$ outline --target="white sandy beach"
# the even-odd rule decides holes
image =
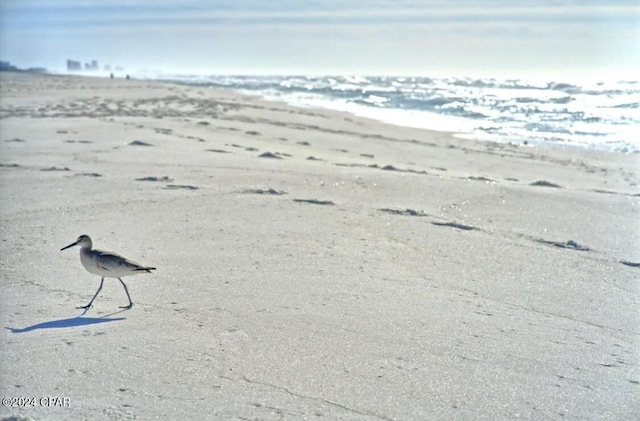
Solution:
[[[458,139],[448,134],[393,126],[336,112],[297,108],[230,92],[145,81],[2,73],[0,93],[1,292],[2,359],[0,385],[3,397],[34,398],[25,406],[2,407],[0,416],[39,420],[228,419],[275,420],[324,419],[445,420],[544,419],[585,420],[640,419],[640,155],[526,147]],[[75,309],[91,300],[101,279],[81,267],[77,248],[59,251],[82,234],[91,235],[94,245],[158,268],[155,273],[124,278],[135,306],[120,312],[128,300],[118,280],[109,279],[89,311]],[[45,407],[42,397],[68,398],[69,405]]]

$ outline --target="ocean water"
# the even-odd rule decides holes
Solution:
[[[402,77],[217,76],[175,75],[161,79],[183,83],[229,89],[282,101],[299,106],[319,107],[348,112],[398,125],[453,132],[461,137],[521,144],[604,150],[625,153],[640,153],[640,81],[605,82],[584,84],[567,82],[457,78]]]

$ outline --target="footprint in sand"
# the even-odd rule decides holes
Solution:
[[[535,239],[536,242],[547,245],[554,246],[560,248],[581,251],[591,251],[590,247],[583,246],[579,244],[572,240],[568,240],[567,242],[561,242],[551,241],[540,239]]]
[[[42,168],[41,171],[72,171],[67,167],[59,168],[54,166],[52,167]]]
[[[537,180],[530,184],[532,186],[538,186],[556,188],[562,188],[561,186],[551,182],[544,180]]]
[[[378,210],[380,211],[396,215],[408,216],[421,217],[425,217],[432,216],[423,211],[418,211],[411,209],[404,209],[406,210],[398,209],[383,208]],[[479,228],[468,225],[463,224],[454,222],[438,222],[432,221],[431,224],[438,226],[449,227],[454,228],[460,230],[468,231],[473,230],[479,230]]]
[[[339,166],[350,167],[357,167],[366,168],[379,169],[384,171],[393,172],[410,173],[415,174],[426,175],[430,174],[426,171],[422,170],[405,169],[401,169],[389,164],[382,167],[375,163],[370,164],[348,163],[337,163],[333,165]]]
[[[133,146],[153,146],[152,144],[137,140],[131,141],[133,142],[128,143],[128,145]]]
[[[278,159],[282,159],[282,157],[281,157],[276,154],[269,152],[265,152],[258,156],[260,158]]]
[[[398,209],[382,208],[383,209],[379,209],[379,211],[396,215],[411,216],[430,216],[427,214],[423,211],[417,211],[412,209],[408,209],[402,210]]]
[[[332,206],[336,204],[332,201],[323,200],[311,199],[293,199],[293,201],[299,203],[303,203],[319,205],[328,205]]]
[[[146,177],[134,179],[137,181],[141,181],[160,182],[170,182],[174,181],[173,179],[167,176],[159,177],[152,176],[148,176]]]
[[[430,222],[434,225],[438,226],[442,226],[454,228],[459,230],[463,230],[467,231],[472,230],[478,230],[479,228],[471,226],[453,222]]]
[[[495,180],[482,176],[470,176],[466,178],[469,180],[477,181],[481,181],[489,183],[491,182],[495,182]]]
[[[272,188],[270,188],[266,190],[260,189],[248,189],[243,191],[243,193],[252,194],[259,194],[278,195],[283,195],[288,193],[284,191],[279,191]]]
[[[199,137],[191,136],[186,136],[187,139],[191,139],[196,140],[200,142],[205,142],[205,139]]]
[[[190,185],[179,185],[169,184],[165,186],[164,189],[178,189],[195,190],[199,189],[198,187]]]
[[[76,173],[78,174],[74,174],[74,176],[79,176],[96,177],[102,177],[102,175],[98,173]]]
[[[640,268],[640,263],[633,262],[622,260],[619,262],[627,266],[631,267]]]
[[[396,167],[392,165],[386,165],[382,167],[378,167],[377,164],[370,164],[372,165],[368,165],[368,167],[373,168],[378,168],[384,171],[407,173],[409,173],[422,175],[426,175],[430,174],[428,172],[424,170],[402,169]]]

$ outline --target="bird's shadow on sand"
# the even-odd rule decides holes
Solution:
[[[5,327],[13,333],[23,333],[41,329],[51,329],[70,328],[116,321],[126,320],[126,318],[120,317],[111,317],[127,310],[120,310],[102,317],[82,317],[87,313],[88,309],[84,309],[80,315],[70,318],[47,321],[23,328],[15,328]]]

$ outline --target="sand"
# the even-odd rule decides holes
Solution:
[[[450,134],[393,126],[337,112],[290,106],[226,91],[145,81],[1,73],[0,119],[1,256],[2,396],[15,398],[0,414],[36,420],[223,419],[281,420],[318,419],[451,420],[540,419],[640,419],[640,170],[640,155],[540,148],[457,139]],[[118,280],[109,279],[90,310],[75,309],[91,300],[101,279],[81,267],[77,248],[59,251],[83,233],[92,236],[94,245],[158,268],[154,273],[125,278],[135,306],[121,312],[128,299]]]

